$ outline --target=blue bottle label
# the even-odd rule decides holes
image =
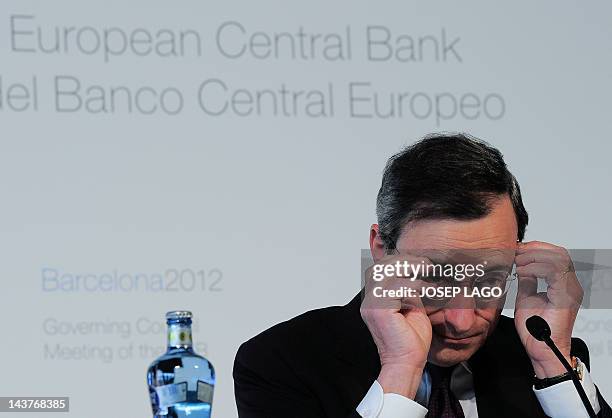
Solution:
[[[197,386],[197,399],[201,402],[208,403],[212,404],[213,396],[214,386],[208,383],[202,381],[198,381]]]
[[[155,391],[158,399],[159,415],[167,415],[169,407],[181,402],[186,402],[187,398],[187,382],[184,382],[176,384],[172,384],[155,387]]]

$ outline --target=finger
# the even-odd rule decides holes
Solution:
[[[537,278],[528,276],[524,277],[518,277],[518,283],[517,300],[521,300],[537,294]]]
[[[378,308],[400,310],[408,307],[421,308],[420,295],[421,282],[402,278],[392,277],[379,282],[373,282],[366,286],[364,305],[369,308]]]
[[[514,260],[517,267],[527,265],[531,263],[548,263],[556,265],[560,265],[567,264],[567,258],[566,254],[557,251],[543,250],[529,250],[531,251],[524,252],[520,254],[517,254]]]
[[[545,278],[546,279],[553,276],[558,272],[556,268],[553,264],[547,263],[537,262],[533,262],[525,265],[517,265],[516,270],[517,275],[520,277]]]
[[[384,279],[393,277],[414,279],[421,275],[423,271],[427,269],[427,267],[434,264],[429,258],[421,256],[417,256],[409,254],[396,254],[392,256],[387,256],[383,258],[370,268],[369,276],[372,276],[372,273],[376,273],[375,280],[380,281]]]
[[[543,263],[532,263],[528,265],[519,267],[518,266],[516,271],[519,277],[540,278],[544,279],[548,285],[548,289],[553,289],[559,291],[567,291],[571,281],[576,280],[575,277],[571,277],[568,275],[560,273],[553,264]]]
[[[517,245],[517,253],[521,253],[533,250],[549,250],[553,251],[558,250],[563,248],[552,244],[540,241],[530,241],[528,242],[519,242]]]
[[[395,254],[386,256],[379,260],[376,264],[382,266],[378,268],[385,272],[386,277],[396,276],[397,277],[410,277],[415,270],[422,270],[424,266],[433,264],[429,258],[417,255],[404,253],[402,254]]]
[[[565,274],[559,273],[551,264],[545,263],[533,263],[526,266],[518,267],[517,272],[519,279],[519,292],[522,283],[525,283],[527,279],[532,281],[531,286],[535,286],[537,292],[537,278],[544,278],[547,284],[546,296],[553,306],[566,308],[569,307],[573,308],[581,304],[583,291],[574,273]],[[533,288],[528,290],[533,295]]]

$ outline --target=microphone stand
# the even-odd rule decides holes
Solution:
[[[551,333],[548,323],[542,318],[536,315],[535,315],[527,319],[527,328],[531,335],[538,340],[546,343],[549,348],[553,351],[556,356],[561,362],[569,374],[578,393],[590,418],[598,418],[584,390],[577,374],[550,337]]]

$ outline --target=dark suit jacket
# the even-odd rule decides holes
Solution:
[[[379,374],[380,364],[376,347],[359,311],[361,300],[359,294],[348,304],[311,311],[270,328],[242,345],[236,356],[233,373],[237,406],[240,418],[334,418],[359,417],[355,409]],[[543,418],[545,415],[532,389],[533,368],[515,330],[513,319],[502,316],[496,328],[483,346],[469,361],[472,370],[479,418]],[[572,339],[572,354],[580,358],[588,367],[589,361],[588,349],[582,340]],[[612,411],[599,394],[601,409],[600,418],[612,418]]]

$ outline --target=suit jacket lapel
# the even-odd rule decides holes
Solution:
[[[546,417],[532,389],[532,383],[533,369],[514,327],[513,319],[505,317],[500,317],[497,327],[477,353],[468,361],[473,373],[475,393],[479,418],[506,418],[525,417],[542,418]]]
[[[334,351],[339,364],[338,376],[349,389],[351,398],[358,404],[379,374],[380,370],[380,362],[377,349],[370,333],[360,315],[361,293],[359,293],[346,305],[341,308],[341,313],[335,317],[336,321],[331,325],[335,336],[334,340],[335,344]]]

